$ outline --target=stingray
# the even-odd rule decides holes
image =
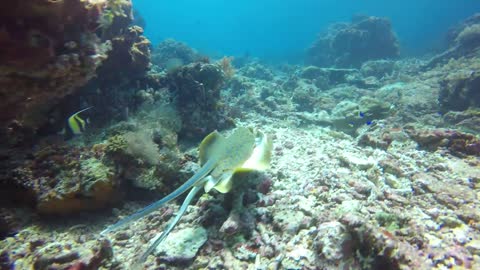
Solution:
[[[166,238],[176,225],[187,209],[191,201],[202,187],[207,192],[214,189],[222,193],[226,193],[230,191],[237,174],[252,171],[261,171],[267,169],[270,164],[272,146],[272,142],[270,138],[261,132],[245,127],[237,127],[227,138],[216,131],[212,132],[204,138],[199,147],[199,159],[201,167],[195,174],[177,189],[165,197],[108,227],[100,233],[103,235],[118,229],[146,216],[190,189],[190,191],[181,206],[174,219],[162,233],[153,242],[143,254],[136,263],[137,268],[155,249]]]

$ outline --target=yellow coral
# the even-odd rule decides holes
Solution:
[[[102,13],[98,20],[99,25],[101,25],[98,27],[104,30],[109,28],[113,23],[114,18],[117,17],[127,17],[127,15],[124,8],[125,6],[129,5],[129,1],[123,0],[107,0],[105,3],[103,12]]]

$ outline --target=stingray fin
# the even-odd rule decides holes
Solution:
[[[270,167],[271,159],[271,155],[273,147],[273,143],[272,139],[268,136],[258,131],[257,138],[257,143],[254,149],[252,154],[247,161],[243,164],[241,168],[262,171],[267,169]]]
[[[199,157],[200,165],[204,165],[207,161],[213,158],[214,156],[219,155],[225,146],[225,137],[216,131],[213,131],[203,139],[199,146]]]

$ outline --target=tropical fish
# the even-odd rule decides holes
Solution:
[[[374,123],[373,120],[366,120],[365,123],[368,127],[369,126],[373,124]],[[361,118],[365,118],[365,113],[361,111],[359,113],[359,117]]]
[[[100,233],[103,235],[118,229],[146,216],[182,194],[189,189],[191,189],[173,220],[165,230],[160,234],[139,259],[131,267],[134,269],[139,269],[142,263],[168,235],[178,222],[187,209],[191,201],[200,189],[204,188],[205,192],[215,189],[221,193],[225,193],[230,191],[236,175],[240,173],[251,171],[259,171],[267,169],[270,165],[272,146],[272,142],[270,138],[264,134],[258,131],[243,127],[240,127],[235,129],[231,135],[226,137],[215,131],[206,136],[199,146],[199,159],[202,166],[193,176],[177,189],[162,199],[129,216],[110,226]]]
[[[86,125],[87,121],[82,119],[79,115],[81,113],[92,108],[92,106],[91,106],[74,113],[67,119],[66,128],[61,132],[67,135],[72,136],[73,136],[82,134],[85,130]]]

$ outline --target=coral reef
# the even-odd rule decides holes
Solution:
[[[6,2],[0,21],[6,21],[0,40],[9,46],[0,47],[0,85],[20,87],[17,96],[7,87],[1,93],[5,143],[0,148],[0,269],[127,269],[139,251],[151,245],[147,240],[165,230],[179,208],[179,202],[173,200],[147,217],[111,235],[111,240],[99,238],[99,232],[122,217],[128,216],[176,189],[199,168],[192,142],[215,129],[227,129],[235,125],[260,128],[275,139],[271,169],[264,174],[251,174],[235,180],[231,194],[212,192],[195,200],[165,242],[145,259],[144,269],[436,269],[480,269],[480,220],[478,195],[480,186],[480,127],[478,26],[480,18],[477,13],[450,32],[448,50],[429,61],[419,59],[394,59],[398,54],[398,45],[387,20],[374,17],[355,17],[351,23],[333,25],[328,33],[313,45],[306,66],[283,65],[272,66],[247,56],[234,59],[226,57],[211,65],[185,45],[169,39],[156,50],[157,64],[149,64],[149,44],[139,27],[131,26],[131,1],[82,0]],[[65,117],[86,104],[96,106],[86,115],[95,120],[84,134],[67,141],[55,134]],[[363,41],[370,53],[366,53],[358,47]],[[14,16],[23,19],[24,26],[14,21]],[[35,100],[25,99],[29,92]]]
[[[344,67],[360,67],[362,63],[371,60],[379,59],[394,58],[399,55],[399,47],[397,39],[391,28],[390,22],[385,18],[362,16],[363,17],[354,18],[351,23],[334,24],[329,27],[326,34],[317,39],[312,46],[308,49],[305,61],[308,64],[323,67],[329,66]]]
[[[464,21],[453,27],[447,32],[446,39],[447,45],[450,47],[456,47],[454,46],[459,45],[466,49],[473,49],[479,45],[480,38],[479,33],[480,33],[478,28],[480,25],[480,13],[477,13],[465,19]]]
[[[459,24],[451,28],[448,32],[446,36],[447,49],[443,52],[433,57],[423,68],[426,70],[440,64],[444,64],[451,60],[452,58],[457,59],[465,56],[470,57],[473,55],[478,55],[480,44],[480,13],[476,13]]]
[[[16,132],[33,132],[42,124],[46,122],[46,112],[63,97],[72,93],[94,76],[96,69],[106,57],[111,45],[109,41],[101,40],[96,34],[97,28],[101,27],[99,22],[105,11],[105,1],[82,1],[78,0],[50,1],[43,1],[7,2],[1,12],[3,29],[1,38],[3,46],[0,52],[1,66],[1,75],[0,79],[2,100],[0,106],[2,113],[1,123],[3,127],[8,127],[10,122],[15,124],[8,129],[10,136],[17,136]],[[131,5],[127,0],[124,5]]]
[[[188,46],[184,43],[177,41],[173,39],[166,39],[157,45],[153,51],[152,56],[152,63],[162,68],[167,70],[171,70],[182,65],[186,65],[197,61],[203,58],[200,54],[193,49]]]
[[[480,91],[477,90],[480,88],[480,72],[474,69],[464,69],[458,70],[458,69],[447,75],[447,77],[440,83],[439,101],[442,112],[453,111],[463,111],[469,108],[480,108]]]
[[[264,80],[272,80],[274,76],[273,75],[273,74],[268,68],[261,64],[257,62],[253,62],[247,65],[246,65],[240,69],[239,68],[239,73],[245,76],[259,79]]]
[[[383,78],[381,77],[392,75],[395,69],[395,63],[394,61],[384,60],[377,60],[373,61],[368,61],[362,64],[360,71],[364,77],[373,76],[379,78]]]
[[[0,109],[4,112],[0,120],[3,127],[0,132],[1,139],[9,137],[17,138],[12,144],[22,143],[21,137],[27,144],[37,131],[44,133],[52,132],[52,122],[55,129],[60,129],[64,119],[71,113],[71,106],[86,106],[79,103],[78,99],[89,100],[91,106],[101,105],[96,101],[105,95],[97,95],[88,91],[97,91],[105,86],[117,85],[126,81],[143,76],[149,65],[149,41],[141,35],[144,31],[138,26],[128,27],[132,21],[132,6],[130,0],[90,0],[85,0],[43,1],[9,2],[2,11],[2,23],[4,29],[0,38],[3,45],[0,55],[2,61],[0,83],[2,89],[0,95],[4,97],[0,103]],[[118,82],[118,74],[124,74],[124,80]],[[76,105],[71,101],[76,99]],[[98,110],[104,106],[97,106]]]
[[[125,78],[122,80],[133,80],[144,76],[150,64],[150,41],[142,35],[144,30],[138,26],[132,26],[125,29],[121,34],[114,36],[111,40],[112,48],[109,52],[106,59],[98,70],[97,75],[102,85],[107,85],[118,84],[118,77]]]
[[[70,214],[85,210],[99,209],[114,203],[120,198],[114,173],[111,168],[102,163],[101,158],[102,152],[86,148],[73,147],[63,144],[48,144],[38,146],[38,150],[33,153],[33,159],[28,161],[14,169],[11,174],[13,184],[22,188],[24,195],[30,197],[37,211],[44,214]]]
[[[223,129],[234,125],[223,110],[223,106],[220,100],[220,89],[224,82],[224,76],[222,71],[218,65],[199,63],[193,63],[179,68],[173,71],[168,75],[169,87],[176,97],[176,107],[181,117],[182,125],[179,135],[184,137],[197,138],[201,137],[216,129]]]

